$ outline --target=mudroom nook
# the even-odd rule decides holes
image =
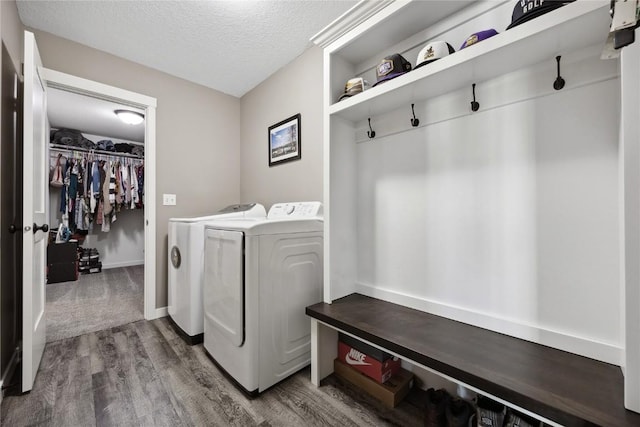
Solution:
[[[637,253],[629,243],[621,217],[634,231],[639,218],[623,189],[638,184],[628,173],[639,166],[633,156],[637,142],[638,53],[635,45],[617,53],[604,47],[611,21],[608,2],[578,1],[535,5],[536,14],[518,10],[519,2],[394,2],[345,33],[330,26],[313,40],[324,48],[324,114],[325,272],[324,303],[308,307],[314,338],[312,381],[316,384],[334,371],[339,331],[403,359],[403,367],[423,377],[440,376],[512,408],[550,425],[638,425],[640,408],[637,351],[637,283],[624,280],[625,265],[635,271]],[[354,91],[350,87],[359,78],[374,86]]]

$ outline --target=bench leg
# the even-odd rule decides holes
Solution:
[[[333,362],[337,355],[337,348],[338,334],[336,330],[325,325],[312,318],[311,321],[311,381],[315,386],[319,386],[322,379],[333,373]]]

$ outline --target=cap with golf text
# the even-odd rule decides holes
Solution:
[[[517,0],[513,10],[511,23],[507,28],[507,30],[535,18],[547,13],[576,0]]]

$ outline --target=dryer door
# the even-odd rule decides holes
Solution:
[[[244,236],[243,232],[211,229],[207,229],[205,247],[205,276],[204,299],[205,315],[209,324],[224,336],[229,339],[232,344],[239,347],[244,343],[244,273],[243,250]]]

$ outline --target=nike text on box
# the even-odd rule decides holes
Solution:
[[[372,357],[348,345],[341,341],[338,341],[338,359],[342,362],[354,368],[380,383],[384,383],[393,375],[399,371],[400,367],[400,360],[396,358],[387,359],[383,362],[379,361]]]
[[[371,357],[381,362],[383,362],[389,359],[393,358],[393,355],[370,345],[348,335],[341,332],[339,332],[338,340],[342,342]]]

